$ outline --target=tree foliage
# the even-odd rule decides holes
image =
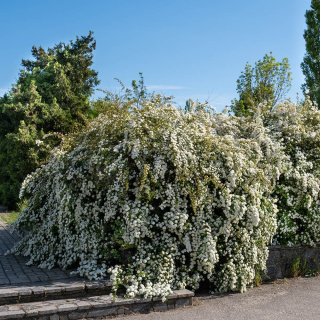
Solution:
[[[291,73],[289,72],[290,66],[287,58],[285,58],[280,62],[276,61],[271,52],[270,55],[266,54],[263,59],[256,62],[254,67],[247,63],[244,70],[237,81],[237,91],[239,95],[239,98],[232,101],[231,109],[236,116],[247,116],[252,112],[259,103],[267,102],[268,106],[275,106],[277,102],[284,98],[291,86]]]
[[[311,0],[311,10],[307,10],[305,15],[306,19],[307,28],[304,32],[304,37],[306,44],[306,53],[303,60],[301,64],[302,71],[305,76],[305,82],[302,86],[303,91],[306,92],[306,89],[312,101],[316,101],[319,107],[320,103],[320,70],[319,68],[320,62],[320,1],[319,0]]]
[[[22,60],[22,69],[19,74],[17,82],[13,86],[11,90],[0,99],[0,201],[5,205],[14,206],[18,199],[19,190],[22,182],[27,175],[44,163],[51,149],[59,143],[63,134],[77,131],[85,124],[92,113],[89,99],[93,92],[94,87],[99,83],[96,71],[91,68],[93,56],[96,43],[90,31],[88,36],[83,36],[67,44],[61,43],[46,51],[41,47],[32,47],[33,60]]]

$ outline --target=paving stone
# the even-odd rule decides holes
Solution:
[[[175,300],[171,300],[167,302],[168,310],[172,310],[176,308],[176,304],[175,303],[176,301]]]
[[[59,315],[57,314],[52,315],[50,316],[50,320],[59,320]]]
[[[183,290],[174,290],[174,294],[176,294],[179,298],[188,297],[194,296],[194,293],[186,289],[181,289]]]
[[[83,291],[85,289],[85,285],[80,283],[81,284],[76,284],[78,283],[64,286],[66,292],[71,291]]]
[[[134,301],[137,303],[145,303],[153,301],[152,300],[152,298],[134,298]]]
[[[38,295],[44,295],[45,293],[45,287],[37,286],[35,287],[33,287],[32,290],[33,294]]]
[[[125,313],[125,308],[121,306],[117,308],[117,315],[124,315]]]
[[[20,319],[24,317],[25,316],[25,312],[23,311],[8,311],[4,312],[0,312],[0,319]]]
[[[112,304],[114,305],[116,303],[112,303],[112,302],[111,298],[107,296],[98,296],[94,297],[88,297],[87,300],[91,305],[91,306],[96,307],[108,307]]]
[[[174,292],[168,296],[167,299],[168,300],[174,299],[178,298],[178,295]]]
[[[50,293],[48,294],[54,293],[58,293],[62,292],[62,288],[60,287],[51,286],[49,287],[45,287],[45,294]]]
[[[37,302],[32,302],[28,303],[25,305],[32,306],[35,308],[39,309],[43,307],[49,306],[55,304],[56,304],[56,300],[53,304],[51,301],[35,301]],[[25,304],[21,304],[24,306]]]
[[[31,295],[32,293],[32,292],[31,288],[22,288],[24,287],[18,289],[18,294],[19,296],[26,295]]]
[[[153,304],[153,310],[156,312],[160,312],[167,311],[168,309],[167,303],[165,302],[157,302]]]
[[[135,303],[135,299],[120,298],[122,297],[116,298],[116,300],[114,301],[112,301],[112,299],[108,296],[107,296],[104,297],[111,299],[109,300],[113,302],[111,303],[116,306],[117,305],[122,305]]]
[[[72,298],[67,298],[69,299],[65,299],[66,303],[75,304],[77,304],[75,303],[79,300],[78,299]],[[53,301],[55,301],[54,299]]]
[[[177,299],[175,304],[176,308],[178,308],[192,305],[192,300],[189,298],[179,298],[181,299]]]
[[[68,312],[73,311],[78,309],[77,305],[75,304],[67,303],[65,304],[59,305],[58,308],[59,312]]]
[[[8,305],[8,310],[10,311],[14,311],[21,310],[21,307],[19,306],[14,305],[10,305],[9,307]]]
[[[79,319],[84,319],[87,315],[87,311],[73,311],[75,312],[71,312],[68,316],[68,317],[70,320]]]
[[[76,303],[78,307],[78,310],[87,310],[91,308],[91,306],[90,302],[89,302],[85,300],[80,300],[82,301],[77,301]]]
[[[24,306],[23,309],[25,311],[28,318],[33,317],[39,316],[38,315],[38,309],[26,309]]]
[[[104,284],[100,282],[96,281],[91,282],[93,283],[85,283],[85,287],[88,289],[96,289],[103,288],[104,286]]]
[[[36,276],[32,276],[28,278],[33,282],[37,282],[40,281],[40,278]]]
[[[131,315],[135,313],[130,307],[130,305],[127,306],[129,307],[122,307],[124,310],[124,315]]]
[[[87,315],[87,317],[103,317],[109,315],[116,315],[117,313],[117,308],[115,307],[110,307],[112,308],[98,309],[94,310],[90,310]]]
[[[142,313],[146,313],[150,312],[151,308],[151,303],[136,303],[132,305],[131,308],[133,311],[134,312]]]
[[[39,315],[49,315],[53,313],[56,313],[58,310],[56,306],[54,305],[50,305],[52,306],[45,306],[38,310]]]
[[[153,296],[152,301],[156,302],[161,301],[161,303],[163,298],[161,297],[154,297]],[[175,295],[176,298],[179,296]],[[167,299],[166,297],[165,302]]]
[[[64,279],[71,279],[76,278],[71,276],[69,271],[65,271],[60,269],[55,269],[51,270],[45,269],[41,269],[34,266],[28,266],[24,265],[28,262],[28,257],[18,256],[14,255],[10,253],[7,255],[3,255],[14,246],[15,242],[19,240],[20,238],[17,233],[11,235],[8,227],[0,218],[0,231],[1,229],[0,238],[0,286],[5,285],[11,284],[28,283],[42,281],[46,281]]]
[[[0,288],[0,297],[18,297],[18,292],[10,289],[3,289],[1,290]]]
[[[38,306],[33,303],[28,303],[30,304],[23,304],[22,307],[25,311],[33,310],[38,308]]]

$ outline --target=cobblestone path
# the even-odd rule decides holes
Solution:
[[[31,283],[52,281],[68,279],[80,279],[77,277],[71,276],[69,271],[65,271],[57,268],[51,270],[47,269],[41,269],[35,266],[27,266],[24,264],[29,260],[25,257],[11,254],[5,255],[6,252],[12,248],[15,242],[19,240],[19,236],[15,233],[11,234],[8,225],[1,219],[1,215],[5,214],[5,207],[0,206],[0,287],[3,286],[24,284],[25,285]]]

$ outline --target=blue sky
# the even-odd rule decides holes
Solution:
[[[132,80],[139,78],[139,72],[143,72],[145,83],[149,89],[167,95],[173,95],[178,103],[182,105],[189,98],[202,101],[207,100],[220,111],[237,96],[236,82],[247,61],[252,64],[271,51],[278,62],[285,57],[289,59],[293,79],[289,97],[296,101],[296,92],[302,95],[300,87],[304,80],[300,67],[305,51],[303,32],[305,28],[305,11],[310,8],[311,0],[163,0],[94,0],[90,1],[56,0],[13,0],[0,2],[0,33],[1,37],[0,64],[0,95],[10,88],[16,79],[21,65],[21,59],[31,58],[31,49],[33,45],[48,48],[62,41],[67,42],[77,36],[86,35],[91,29],[97,42],[93,68],[98,71],[102,89],[117,90],[118,85],[114,78],[120,78],[125,85],[129,86]]]

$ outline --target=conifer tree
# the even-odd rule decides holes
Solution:
[[[301,64],[302,71],[305,77],[305,82],[302,86],[303,92],[308,94],[312,100],[317,102],[318,106],[320,105],[320,41],[320,0],[311,0],[311,9],[306,11],[305,15],[306,19],[307,28],[304,32],[304,37],[306,45],[306,53],[303,60]]]
[[[93,88],[99,83],[96,70],[91,69],[93,54],[96,44],[91,31],[88,36],[83,36],[67,44],[61,43],[46,51],[41,47],[32,47],[33,60],[22,60],[23,69],[20,71],[17,82],[10,91],[0,98],[0,203],[13,208],[17,202],[21,184],[25,177],[45,162],[51,149],[59,143],[62,134],[75,132],[85,125],[92,111],[89,99],[93,92]],[[44,140],[44,136],[49,134],[49,138]]]

